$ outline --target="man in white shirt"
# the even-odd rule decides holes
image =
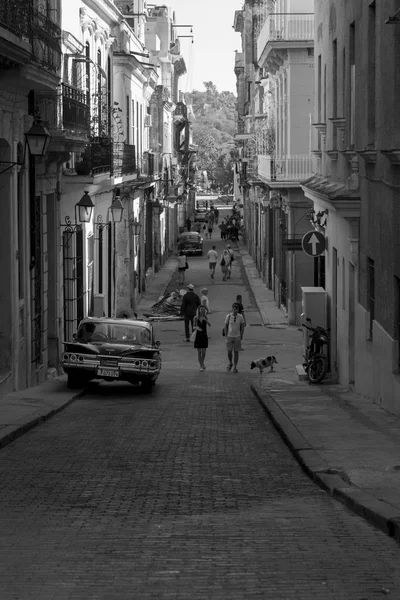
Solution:
[[[216,246],[214,245],[213,245],[211,250],[208,251],[207,255],[209,263],[210,275],[211,273],[211,278],[214,278],[216,265],[217,263],[218,258],[218,254],[216,250]]]
[[[239,357],[239,352],[241,349],[241,341],[243,336],[245,325],[244,318],[239,312],[239,306],[237,303],[233,303],[231,313],[228,314],[225,319],[224,328],[226,339],[226,343],[229,363],[226,370],[231,371],[233,366],[233,372],[238,374],[237,365]]]

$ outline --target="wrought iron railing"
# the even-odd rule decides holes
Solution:
[[[51,130],[61,130],[65,132],[71,132],[72,136],[82,135],[88,138],[90,125],[90,115],[86,95],[82,90],[63,83],[53,92],[47,92],[35,91],[35,98],[36,103],[35,110],[37,115],[45,126]]]
[[[26,0],[1,0],[0,5],[0,26],[6,29],[20,38],[25,40],[31,44],[32,54],[32,59],[48,70],[55,72],[59,69],[61,62],[61,30],[59,26],[46,15],[39,10],[33,7],[31,3]]]
[[[107,138],[95,138],[91,141],[89,150],[90,160],[90,164],[93,175],[108,171],[116,176],[128,175],[137,171],[136,154],[136,149],[134,145],[130,145],[122,142],[114,142]]]

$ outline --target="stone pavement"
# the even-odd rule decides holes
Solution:
[[[400,420],[384,411],[369,401],[340,386],[327,383],[313,386],[299,380],[295,367],[299,363],[300,334],[296,328],[288,326],[284,313],[276,307],[272,292],[267,289],[257,273],[254,263],[241,243],[235,251],[240,253],[245,273],[261,318],[261,323],[253,322],[248,325],[264,325],[267,341],[262,343],[271,354],[279,352],[279,362],[274,372],[255,375],[251,389],[265,409],[291,450],[310,477],[329,494],[400,542]],[[65,407],[81,394],[74,394],[67,389],[65,375],[36,387],[12,393],[0,399],[0,447],[4,446],[20,435]],[[171,284],[176,267],[176,256],[171,256],[150,283],[138,306],[138,313],[146,312]],[[191,277],[196,277],[196,273],[191,271]]]

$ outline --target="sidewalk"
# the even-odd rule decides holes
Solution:
[[[299,381],[293,363],[293,370],[276,369],[274,373],[264,372],[250,388],[268,413],[287,444],[310,477],[333,497],[389,535],[394,536],[400,543],[400,419],[389,414],[367,400],[339,386],[330,384],[310,385],[305,381]],[[12,393],[0,399],[0,448],[65,407],[82,394],[68,390],[65,375],[35,387]],[[272,329],[282,329],[282,337],[290,334],[285,314],[276,306],[272,293],[261,280],[251,258],[244,247],[240,245],[236,250],[240,253],[248,280],[256,301],[263,325]],[[138,305],[138,313],[146,312],[166,290],[176,267],[176,256],[171,256],[150,282]]]

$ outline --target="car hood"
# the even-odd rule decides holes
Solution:
[[[158,348],[145,345],[129,344],[122,344],[98,341],[100,342],[88,343],[63,342],[66,347],[66,351],[80,353],[98,354],[110,356],[120,356],[136,354],[143,355],[143,353],[149,353],[154,354],[154,352],[159,352]]]

